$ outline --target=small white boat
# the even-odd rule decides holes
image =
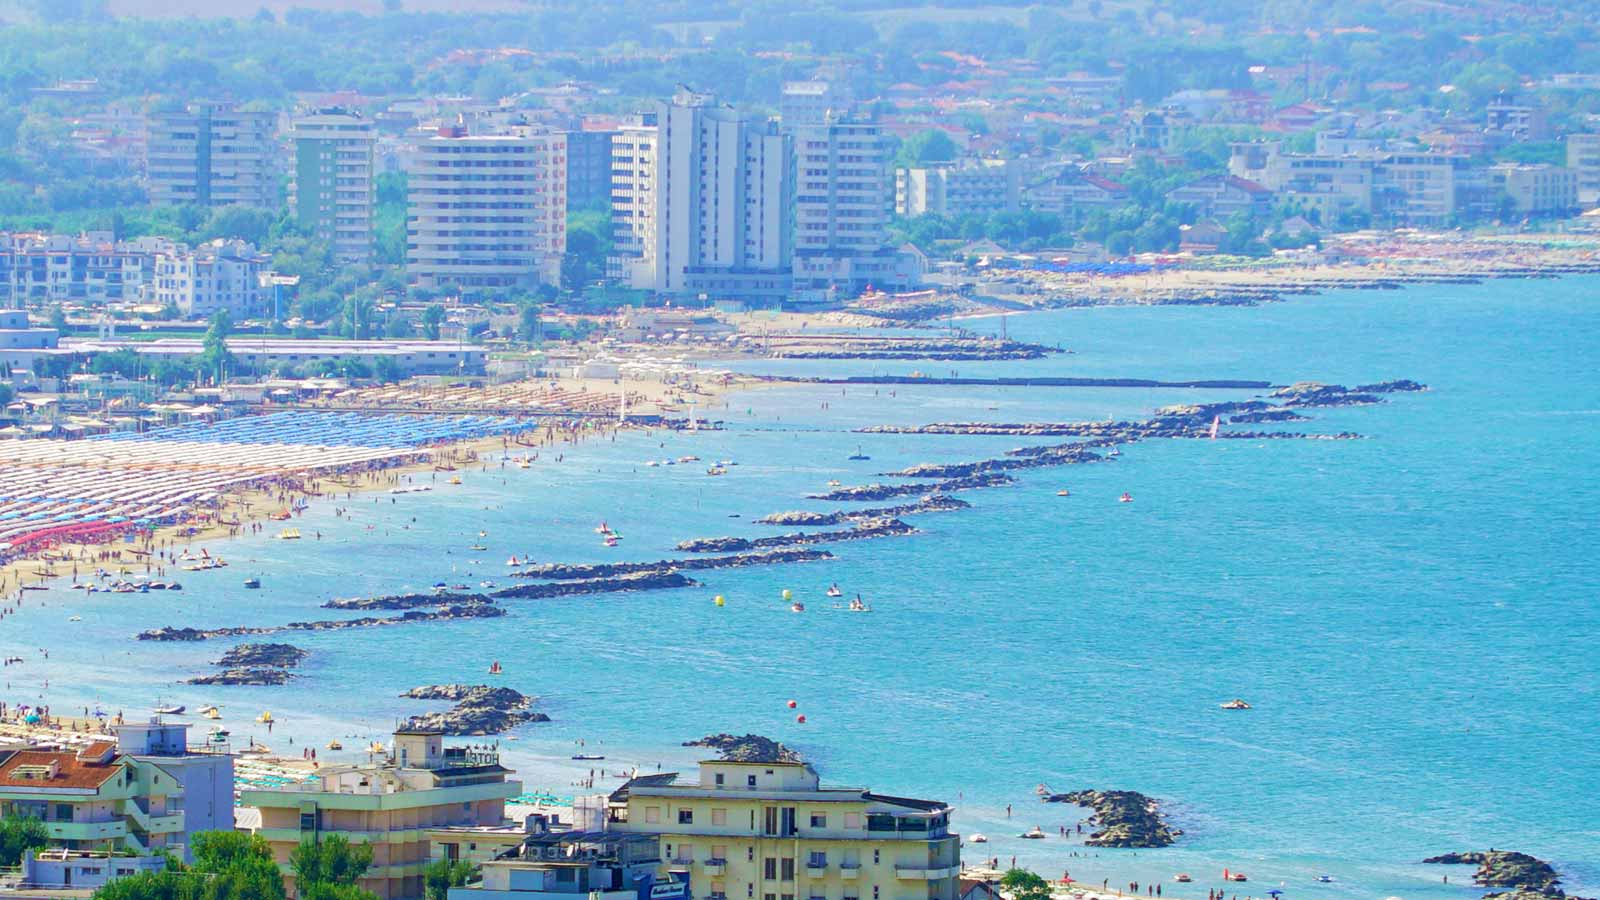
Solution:
[[[1034,826],[1031,830],[1018,836],[1024,839],[1044,839],[1046,835],[1039,826]]]
[[[74,615],[69,618],[68,622],[82,622],[82,616]]]
[[[983,843],[987,843],[989,839],[984,835],[980,833],[976,833],[969,836],[968,841],[976,844]]]
[[[796,601],[791,604],[791,612],[799,613],[805,611],[805,607],[803,603],[798,601]]]
[[[842,596],[842,591],[838,588],[837,584],[833,584],[828,589],[826,593],[827,597],[836,598]]]
[[[184,713],[187,708],[183,705],[165,705],[154,707],[153,712],[160,715],[179,715]]]
[[[1227,702],[1220,704],[1220,708],[1226,710],[1247,710],[1252,709],[1251,705],[1242,699],[1236,698]]]
[[[1189,883],[1193,881],[1192,876],[1187,873],[1179,873],[1174,876],[1174,881],[1180,883]]]
[[[1127,492],[1123,492],[1119,498],[1119,502],[1126,503],[1132,502],[1133,500],[1131,493]]]
[[[1315,880],[1319,883],[1333,883],[1335,880],[1332,875],[1322,874],[1317,876]]]

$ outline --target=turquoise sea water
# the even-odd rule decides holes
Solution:
[[[1074,350],[1040,362],[955,365],[959,373],[1342,381],[1414,378],[1433,387],[1379,406],[1315,411],[1305,430],[1362,432],[1365,441],[1146,442],[1104,465],[1022,471],[1015,486],[963,494],[972,510],[915,517],[918,536],[833,546],[835,561],[698,574],[700,589],[509,603],[506,619],[283,636],[313,653],[295,683],[278,689],[177,687],[229,644],[135,644],[132,633],[161,624],[215,626],[340,617],[316,606],[325,599],[503,577],[508,554],[558,562],[666,559],[684,537],[775,533],[749,520],[780,509],[833,507],[803,495],[916,462],[979,459],[1043,439],[854,435],[847,429],[881,422],[1050,421],[1143,416],[1160,404],[1248,396],[1245,391],[1066,389],[782,387],[734,396],[724,432],[633,434],[566,448],[564,461],[465,474],[465,484],[423,494],[359,496],[350,522],[319,502],[297,523],[307,540],[240,539],[214,546],[233,566],[183,576],[182,594],[34,593],[0,628],[4,654],[30,657],[5,671],[10,698],[143,711],[156,700],[223,703],[229,727],[290,753],[333,737],[376,736],[422,705],[394,697],[414,684],[481,680],[490,660],[503,662],[505,685],[542,696],[553,723],[522,728],[506,749],[528,786],[567,795],[587,769],[567,760],[578,738],[608,754],[607,769],[692,763],[678,742],[713,731],[760,731],[800,747],[831,781],[956,802],[960,831],[991,836],[966,857],[1000,856],[1087,881],[1166,883],[1168,897],[1202,895],[1227,866],[1251,875],[1241,894],[1283,884],[1289,897],[1477,897],[1418,859],[1451,850],[1513,847],[1554,861],[1575,893],[1600,891],[1600,605],[1600,485],[1592,471],[1600,455],[1600,280],[1576,279],[1333,294],[1251,309],[1114,308],[1009,316],[1008,334]],[[1081,814],[1034,798],[1036,784],[1128,789],[1163,797],[1186,837],[1165,851],[1086,851],[1075,841],[1014,839],[1036,823],[1052,834]],[[869,373],[871,364],[764,361],[743,364],[760,371]],[[832,581],[874,605],[870,616],[832,611],[821,591]],[[621,548],[604,549],[592,529],[603,518],[625,535]],[[646,469],[644,460],[692,453],[702,464]],[[739,461],[726,477],[706,478],[703,467],[719,457]],[[946,372],[948,366],[896,362],[876,370]],[[796,616],[778,596],[790,587],[812,608]],[[248,720],[265,708],[279,720],[271,737]],[[1256,705],[1246,714],[1217,709],[1235,695]],[[1170,882],[1180,870],[1196,876],[1186,892]],[[872,461],[846,461],[859,443]],[[998,319],[966,325],[998,332]],[[255,573],[263,590],[239,589]]]

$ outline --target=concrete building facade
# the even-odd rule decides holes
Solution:
[[[497,753],[489,750],[444,747],[441,732],[409,727],[395,731],[391,758],[383,764],[323,767],[312,781],[273,790],[244,790],[239,805],[260,810],[259,834],[269,843],[284,875],[290,898],[297,896],[288,854],[304,840],[335,834],[373,846],[373,864],[357,884],[386,900],[423,897],[422,871],[430,860],[428,829],[452,825],[498,824],[503,820],[505,800],[520,793],[521,783],[506,780],[511,771],[500,765]]]
[[[278,201],[276,153],[273,138],[275,115],[269,112],[245,111],[230,103],[196,102],[181,112],[160,113],[150,117],[146,148],[146,176],[151,203],[158,206],[195,205],[212,208],[235,204],[274,209]]]
[[[1567,135],[1566,140],[1566,165],[1576,175],[1576,189],[1579,203],[1588,207],[1600,202],[1600,134],[1582,133]]]
[[[658,777],[636,779],[612,796],[609,829],[659,835],[663,860],[658,875],[688,877],[695,900],[794,900],[955,900],[960,869],[960,838],[949,830],[950,807],[942,802],[880,795],[861,788],[823,787],[815,770],[807,763],[754,763],[722,761],[701,763],[698,781],[683,783]]]
[[[1489,168],[1490,185],[1502,194],[1502,199],[1514,215],[1554,215],[1570,213],[1578,207],[1578,173],[1570,168],[1548,165],[1507,163],[1494,165]]]
[[[882,290],[905,290],[920,281],[920,267],[890,243],[888,228],[893,199],[888,143],[876,124],[831,119],[820,124],[799,126],[793,130],[796,164],[794,259],[794,283],[797,290],[836,290],[853,296],[870,286]]]
[[[634,288],[661,294],[722,299],[783,299],[792,287],[792,143],[773,123],[754,120],[716,102],[711,95],[683,90],[619,132],[613,143],[613,214],[616,252],[607,271]]]
[[[373,122],[357,114],[337,109],[328,109],[294,119],[291,130],[294,158],[291,187],[291,209],[300,226],[331,245],[336,260],[346,263],[371,264],[375,250],[374,214],[376,205],[376,185],[374,163],[376,132]]]
[[[435,136],[419,142],[408,180],[407,271],[409,282],[420,287],[531,290],[542,284],[558,285],[566,246],[567,183],[567,134],[523,125],[507,133],[470,135],[461,127],[444,128]]]
[[[148,299],[157,304],[174,306],[186,318],[207,317],[219,311],[226,311],[236,319],[258,314],[262,310],[264,295],[260,275],[270,263],[270,258],[245,241],[217,239],[192,249],[182,244],[172,242],[157,253]]]
[[[904,217],[934,214],[950,218],[974,216],[986,217],[995,213],[1015,211],[1020,207],[1021,169],[1010,160],[982,159],[964,161],[955,165],[901,168],[895,174],[895,212]]]

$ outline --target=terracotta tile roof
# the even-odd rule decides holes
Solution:
[[[99,787],[119,772],[121,767],[114,760],[109,764],[90,764],[78,760],[75,753],[68,751],[18,751],[0,763],[0,788],[57,788],[94,789]],[[47,767],[56,765],[56,776],[48,778],[18,777],[18,769],[25,767]]]

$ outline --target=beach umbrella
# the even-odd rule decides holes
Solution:
[[[25,716],[24,721],[27,724],[38,724],[42,719],[36,714],[32,714]]]
[[[1265,892],[1276,900],[1276,898],[1280,897],[1283,891],[1278,889],[1271,889]]]

